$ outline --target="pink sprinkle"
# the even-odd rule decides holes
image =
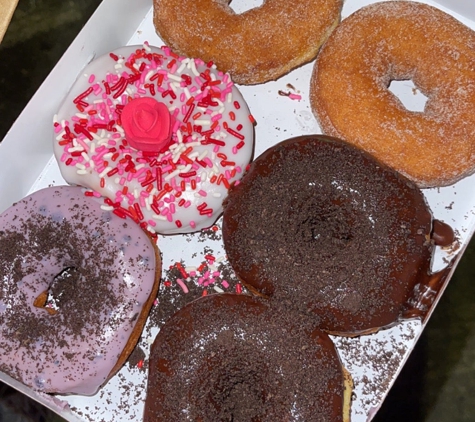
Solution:
[[[189,291],[187,287],[183,281],[184,280],[178,279],[177,278],[177,283],[182,289],[185,294],[187,294]]]
[[[287,96],[291,99],[294,100],[301,100],[302,98],[302,96],[298,94],[295,94],[291,93]]]
[[[88,81],[91,85],[95,80],[95,75],[93,74],[91,74],[88,80]]]
[[[225,280],[224,279],[221,283],[224,288],[228,288],[229,287],[229,283]]]
[[[189,222],[190,227],[195,228],[196,228],[196,224],[193,220]]]
[[[205,197],[207,196],[207,192],[202,189],[201,188],[198,192],[201,196]]]

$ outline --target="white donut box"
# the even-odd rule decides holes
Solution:
[[[53,130],[52,119],[60,103],[84,66],[96,57],[124,45],[141,44],[145,41],[158,46],[164,44],[155,33],[152,21],[152,0],[104,0],[18,118],[0,145],[0,212],[29,193],[47,186],[64,184],[53,155],[52,144]],[[352,410],[352,422],[369,422],[379,408],[421,334],[427,321],[412,320],[400,323],[391,328],[372,335],[349,339],[334,338],[344,364],[354,377],[356,386]],[[294,71],[275,82],[240,88],[257,122],[255,157],[277,142],[293,136],[321,132],[311,111],[308,99],[309,83],[313,62]],[[0,379],[51,409],[69,421],[97,421],[112,422],[141,420],[145,395],[146,372],[126,366],[94,396],[51,396],[35,392],[0,372]],[[423,190],[435,217],[449,223],[456,231],[461,246],[456,250],[437,251],[433,266],[434,271],[445,267],[447,260],[454,260],[452,274],[475,229],[475,196],[473,187],[475,179],[474,175],[446,188]],[[158,239],[164,255],[164,268],[182,259],[189,265],[195,265],[196,255],[206,245],[192,236],[175,236]],[[421,0],[451,14],[468,26],[475,30],[475,3],[468,0]],[[415,93],[408,83],[397,84],[394,90],[409,108],[422,106],[424,97]],[[374,2],[369,0],[345,0],[343,18],[363,6]],[[235,0],[232,5],[238,13],[263,3],[255,0]],[[147,355],[156,330],[149,327],[141,340],[141,346]],[[303,97],[299,102],[278,94],[279,90],[288,91],[290,85]],[[217,255],[225,256],[220,241],[208,240]],[[383,354],[389,356],[387,365],[374,365],[375,358]],[[429,312],[431,314],[451,276],[449,276]]]

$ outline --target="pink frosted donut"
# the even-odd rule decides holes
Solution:
[[[0,370],[36,390],[48,393],[93,395],[123,364],[135,346],[158,290],[161,266],[158,250],[152,243],[148,235],[135,223],[125,221],[110,212],[101,210],[99,202],[85,196],[82,188],[65,186],[42,189],[15,204],[0,215],[0,336]]]
[[[69,183],[86,187],[105,197],[107,206],[121,217],[130,217],[152,232],[167,234],[192,232],[211,226],[222,212],[222,203],[231,184],[240,178],[252,155],[254,136],[253,119],[243,98],[227,74],[218,71],[213,64],[178,56],[167,47],[153,48],[146,44],[142,47],[131,46],[118,49],[91,62],[83,71],[61,106],[54,121],[55,134],[54,151],[64,179]]]

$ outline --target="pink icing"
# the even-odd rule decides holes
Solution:
[[[134,222],[127,222],[110,212],[103,211],[96,199],[85,197],[82,189],[77,187],[53,187],[36,192],[15,204],[0,215],[0,245],[2,252],[0,259],[0,348],[0,369],[37,391],[91,395],[106,381],[135,325],[136,319],[153,288],[155,276],[155,253],[146,234]],[[58,311],[52,316],[45,308],[33,306],[36,297],[51,288],[54,278],[65,269],[74,267],[80,275],[66,297],[59,296]],[[54,249],[45,254],[46,244],[51,248],[51,239],[57,239]]]

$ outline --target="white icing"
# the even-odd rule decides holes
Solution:
[[[115,60],[108,54],[95,60],[87,66],[63,102],[55,119],[54,151],[63,176],[68,183],[84,186],[109,199],[108,206],[119,205],[130,212],[129,207],[139,207],[144,219],[138,218],[149,230],[164,234],[187,233],[211,226],[222,212],[222,204],[230,185],[241,177],[252,156],[254,132],[249,110],[242,96],[227,75],[196,59],[189,59],[173,55],[168,48],[158,49],[145,45],[145,51],[162,56],[159,63],[146,57],[137,59],[134,66],[140,78],[127,86],[122,95],[116,95],[120,88],[107,92],[104,80],[112,87],[121,85],[119,78],[135,74],[124,64],[140,46],[123,47],[113,52],[120,60]],[[123,147],[124,130],[116,121],[121,118],[115,107],[127,104],[130,98],[148,96],[166,104],[177,122],[174,126],[172,138],[174,142],[166,152],[154,157],[144,157],[143,153],[130,147]],[[88,130],[89,136],[74,128],[84,118],[86,129],[99,123],[96,132]],[[84,109],[78,110],[73,100],[92,87],[94,91],[82,98]],[[136,174],[126,170],[127,163],[120,163],[127,154],[135,166]],[[204,99],[212,90],[217,94],[211,98],[212,105],[203,106]],[[68,130],[75,133],[72,143],[63,145]],[[209,72],[211,86],[203,87],[205,72]],[[192,96],[195,100],[190,113],[191,102],[186,104]],[[151,177],[156,177],[153,183],[145,184]],[[190,82],[185,84],[182,74]],[[188,149],[187,159],[182,157]],[[159,167],[162,176],[156,174]],[[159,78],[164,79],[159,87]]]

